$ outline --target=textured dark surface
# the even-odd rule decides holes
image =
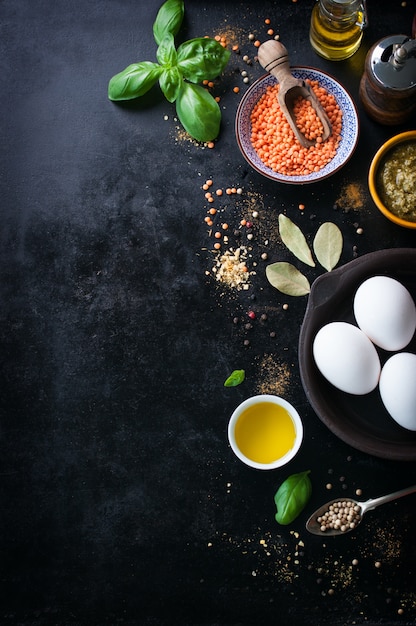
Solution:
[[[337,222],[344,235],[343,263],[367,252],[390,247],[414,247],[416,234],[393,226],[378,213],[367,192],[366,177],[371,156],[386,138],[407,127],[384,128],[366,118],[357,97],[366,51],[376,40],[397,32],[409,33],[416,2],[369,6],[370,23],[360,50],[349,61],[333,64],[317,57],[309,48],[308,27],[313,1],[242,2],[186,1],[186,18],[177,39],[225,33],[241,45],[215,89],[221,97],[223,120],[220,138],[213,151],[187,140],[175,119],[174,109],[155,88],[140,101],[114,105],[107,98],[108,79],[133,61],[156,59],[152,28],[159,2],[139,0],[64,1],[2,0],[0,7],[0,61],[2,69],[0,179],[1,191],[0,260],[0,410],[1,570],[0,623],[5,626],[196,625],[214,626],[287,625],[414,624],[416,619],[415,566],[415,503],[412,496],[373,512],[358,533],[327,542],[305,534],[304,523],[309,513],[326,499],[361,488],[366,499],[416,483],[415,462],[398,463],[365,455],[338,440],[318,419],[305,399],[297,362],[297,340],[307,300],[282,296],[267,283],[260,255],[266,249],[270,260],[293,260],[279,242],[276,219],[281,211],[300,224],[310,242],[322,221]],[[256,63],[246,67],[242,54],[256,55],[247,34],[266,39],[266,16],[290,52],[292,64],[316,66],[335,76],[350,91],[360,113],[361,133],[358,148],[346,168],[324,182],[301,188],[274,184],[249,169],[234,140],[234,117],[240,96],[231,90],[237,84],[244,92],[240,71],[247,68],[251,81],[264,73]],[[298,456],[286,469],[262,473],[245,467],[233,455],[225,438],[229,415],[240,401],[258,391],[283,391],[284,396],[295,404],[305,424],[305,441]],[[212,239],[204,222],[207,206],[201,186],[210,177],[216,188],[243,187],[243,194],[217,202],[230,226],[230,245],[241,218],[257,210],[251,263],[258,262],[248,291],[226,291],[212,278]],[[279,527],[274,519],[273,493],[290,472],[312,469],[313,497],[307,509],[291,527]],[[364,205],[354,210],[332,208],[349,181],[363,185]],[[233,369],[245,368],[247,379],[238,389],[224,389],[223,382]],[[249,308],[259,315],[250,331],[245,330]],[[312,280],[322,271],[316,268],[305,271]]]

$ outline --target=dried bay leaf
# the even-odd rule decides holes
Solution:
[[[330,222],[326,222],[321,225],[316,234],[313,243],[314,252],[318,261],[326,270],[331,271],[337,264],[342,253],[343,241],[342,233],[336,224]]]
[[[305,237],[299,227],[286,216],[282,214],[279,214],[279,228],[281,239],[286,246],[297,258],[311,267],[315,267],[315,263]]]
[[[289,263],[285,262],[277,262],[266,266],[266,276],[270,284],[286,295],[297,296],[307,295],[310,291],[310,284],[308,280],[296,267]]]

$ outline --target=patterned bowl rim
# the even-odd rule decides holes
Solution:
[[[342,93],[344,99],[347,103],[347,107],[343,107],[344,119],[347,112],[348,114],[349,130],[348,137],[354,136],[349,146],[346,142],[345,127],[343,123],[342,137],[338,152],[344,148],[345,154],[341,159],[336,156],[318,172],[314,172],[307,176],[289,176],[274,172],[261,162],[242,127],[242,115],[255,91],[264,83],[266,87],[278,81],[268,72],[257,79],[244,94],[238,106],[235,121],[235,130],[237,142],[241,153],[254,170],[276,182],[292,184],[304,184],[321,181],[337,172],[347,163],[353,154],[357,145],[359,137],[359,120],[356,106],[349,92],[332,76],[326,72],[319,69],[306,66],[290,66],[293,74],[305,74],[313,80],[318,80],[323,77]]]

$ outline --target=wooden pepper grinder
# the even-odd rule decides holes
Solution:
[[[376,121],[384,125],[397,125],[416,118],[416,39],[412,39],[403,35],[393,35],[378,41],[367,53],[363,75],[360,82],[359,95],[366,112]]]

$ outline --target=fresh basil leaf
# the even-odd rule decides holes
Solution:
[[[153,35],[158,46],[161,43],[167,33],[171,33],[174,37],[178,33],[184,17],[184,4],[183,0],[167,0],[160,8],[156,17],[156,19],[153,25]]]
[[[199,85],[183,81],[179,94],[176,100],[176,109],[180,122],[188,133],[195,139],[202,142],[214,140],[218,135],[220,127],[221,117],[221,112],[218,104],[208,91]]]
[[[285,262],[277,262],[266,266],[266,276],[271,285],[286,295],[295,296],[300,296],[307,295],[310,291],[310,284],[308,280],[296,267],[289,263]]]
[[[144,61],[139,63],[129,65],[121,72],[112,77],[109,82],[108,89],[108,98],[113,101],[134,99],[141,96],[151,89],[151,88],[157,81],[162,71],[162,67],[156,63]]]
[[[245,370],[234,370],[224,383],[225,388],[226,387],[233,387],[237,386],[243,382],[245,378]]]
[[[312,485],[309,477],[310,469],[290,476],[281,484],[274,497],[277,512],[275,516],[276,521],[282,525],[287,525],[296,519],[305,507],[311,496],[312,492]]]
[[[288,249],[300,260],[313,268],[315,264],[305,237],[299,227],[286,216],[280,213],[278,220],[279,220],[279,228],[281,239]]]
[[[177,62],[185,78],[193,83],[197,83],[203,80],[211,80],[218,76],[222,73],[226,66],[230,56],[230,52],[214,39],[210,38],[196,38],[185,42],[178,47],[177,54]]]
[[[175,65],[175,67],[164,69],[160,77],[159,82],[162,91],[164,95],[169,102],[174,102],[177,98],[180,91],[183,83],[183,79],[179,70]]]
[[[177,52],[175,47],[173,35],[171,33],[167,33],[160,44],[157,50],[156,56],[159,63],[163,66],[171,67],[177,65]]]
[[[341,256],[343,244],[343,238],[340,229],[333,222],[324,222],[319,228],[314,239],[313,246],[316,257],[319,263],[326,269],[330,271],[336,266]]]

